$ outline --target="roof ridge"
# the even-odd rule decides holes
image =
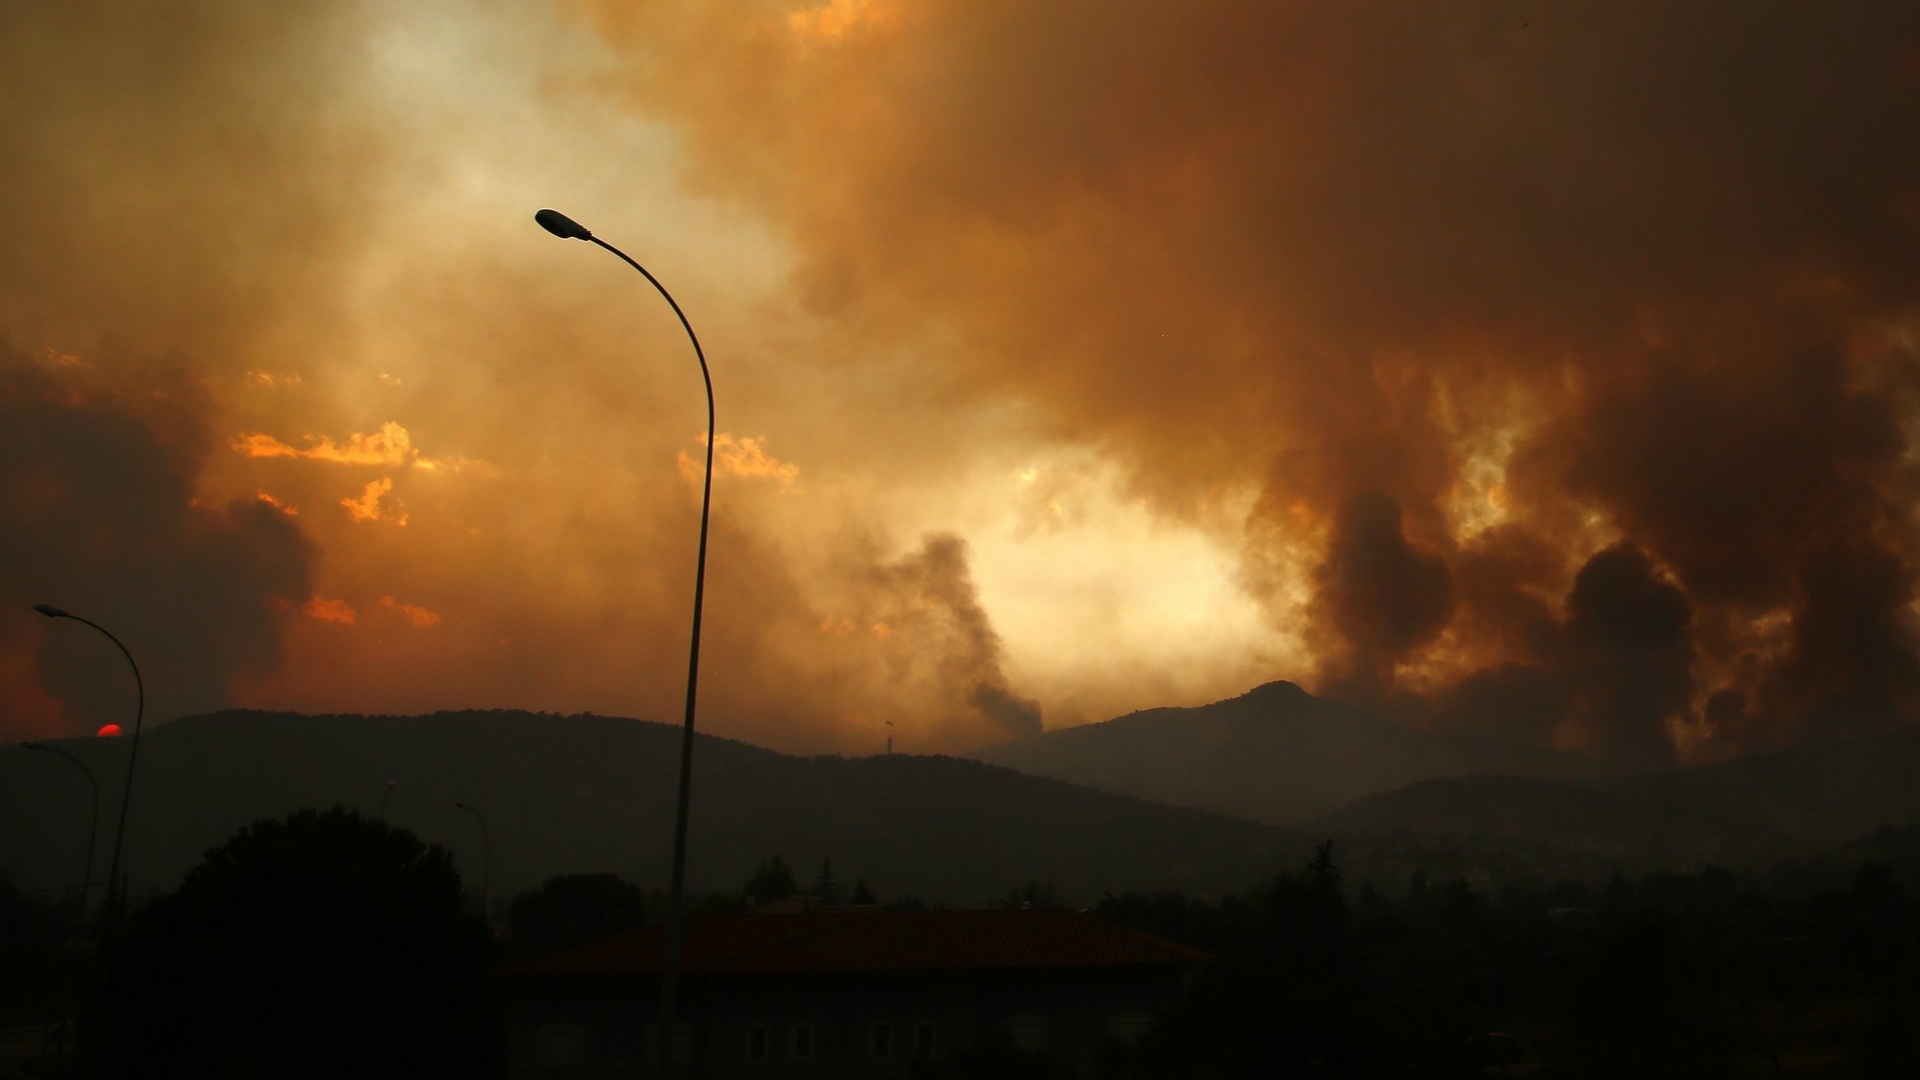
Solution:
[[[1095,921],[1140,941],[1148,942],[1186,955],[1189,959],[1214,959],[1213,954],[1145,932],[1115,921],[1103,918],[1088,911],[1081,911],[1065,908],[1058,908],[1063,912]]]
[[[879,912],[862,912],[857,914],[843,915],[838,912],[817,912],[811,911],[758,914],[747,912],[711,913],[704,918],[715,919],[751,918],[796,921],[804,919],[819,919],[824,916],[834,916],[833,921],[773,940],[758,943],[736,951],[712,958],[709,963],[732,963],[762,953],[792,946],[795,942],[810,940],[844,926],[872,919]]]

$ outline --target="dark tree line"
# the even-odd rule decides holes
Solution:
[[[1244,893],[1209,901],[1175,894],[1109,896],[1092,909],[1102,917],[1215,955],[1140,1044],[1113,1047],[1102,1069],[1110,1080],[1292,1076],[1553,1077],[1920,1076],[1920,827],[1884,831],[1839,854],[1787,865],[1746,880],[1718,868],[1588,883],[1515,878],[1496,887],[1417,874],[1390,894],[1344,881],[1334,845],[1321,846],[1309,862]],[[84,1011],[88,1075],[248,1077],[482,1077],[501,1074],[504,1040],[487,988],[488,965],[505,952],[539,952],[662,919],[665,899],[609,874],[562,875],[512,901],[504,949],[466,904],[448,852],[389,825],[338,808],[254,823],[208,854],[173,893],[149,900],[100,945],[100,967],[74,980],[71,920],[54,899],[17,893],[0,877],[0,990],[12,1015],[64,1015],[76,999]],[[798,891],[792,868],[773,856],[736,892],[691,898],[690,910],[733,910]],[[988,1047],[968,1059],[938,1063],[938,1076],[1050,1076],[1046,1063]],[[1031,880],[1002,899],[1002,906],[1051,906],[1061,901],[1051,885]],[[831,865],[822,863],[813,892],[838,892]]]
[[[1570,882],[1547,887],[1516,885],[1491,898],[1461,881],[1416,882],[1402,898],[1342,889],[1330,848],[1322,848],[1312,864],[1240,896],[1209,902],[1173,895],[1111,896],[1093,909],[1102,917],[1215,953],[1183,1004],[1167,1013],[1139,1045],[1112,1053],[1104,1071],[1113,1078],[1534,1076],[1548,1078],[1920,1075],[1920,906],[1898,873],[1882,863],[1863,863],[1849,884],[1800,895],[1746,888],[1724,869],[1613,880],[1598,890]]]

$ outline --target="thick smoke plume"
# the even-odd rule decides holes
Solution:
[[[942,689],[939,695],[954,707],[967,706],[987,723],[978,736],[984,743],[1040,733],[1042,726],[1039,705],[1012,692],[1003,669],[1003,646],[980,602],[968,568],[966,543],[950,533],[927,536],[919,550],[876,569],[878,627],[885,627],[882,637],[904,634],[901,646],[891,662],[904,668],[924,668],[920,677],[929,678]]]
[[[538,231],[528,213],[549,200],[636,247],[702,329],[723,416],[701,702],[707,729],[793,749],[961,749],[1038,729],[1040,715],[1093,719],[1266,668],[1436,726],[1517,736],[1641,764],[1914,720],[1920,704],[1915,615],[1920,479],[1920,8],[1902,0],[1826,4],[1233,0],[664,0],[515,5],[30,2],[0,5],[0,91],[21,107],[0,130],[7,161],[0,331],[8,336],[9,564],[21,602],[88,605],[138,633],[181,635],[157,713],[220,702],[379,712],[475,705],[679,715],[699,489],[675,465],[699,457],[699,381],[678,325],[622,266]],[[88,648],[22,609],[0,625],[0,682],[37,733],[94,721],[117,691],[47,650]],[[1199,668],[1226,626],[1266,635],[1190,681],[1148,675],[1163,639]],[[1048,463],[1096,463],[1069,486]]]
[[[1047,4],[835,0],[831,3],[599,5],[601,31],[633,59],[626,87],[634,107],[678,123],[696,156],[691,173],[766,211],[804,253],[795,283],[818,309],[907,337],[934,310],[965,340],[951,355],[967,386],[1013,390],[1131,464],[1134,487],[1168,516],[1204,522],[1222,476],[1258,477],[1264,490],[1245,526],[1248,573],[1281,626],[1304,626],[1324,686],[1424,701],[1425,722],[1512,731],[1636,763],[1720,754],[1813,731],[1915,718],[1914,528],[1920,185],[1920,8],[1893,0],[1827,6],[1592,2],[1176,4],[1139,0]]]

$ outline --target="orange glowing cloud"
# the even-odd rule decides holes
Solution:
[[[357,613],[353,606],[344,600],[323,598],[316,596],[307,600],[300,609],[302,614],[321,621],[332,622],[344,625],[353,625],[357,620]]]
[[[384,596],[379,600],[382,606],[403,616],[416,628],[424,628],[434,626],[441,622],[441,615],[423,607],[399,602],[393,596]]]
[[[762,439],[755,437],[735,437],[722,431],[714,441],[715,474],[777,480],[783,488],[790,486],[800,472],[797,464],[781,461],[766,452]],[[678,456],[678,469],[687,479],[698,479],[702,475],[703,461],[682,451]]]
[[[805,49],[817,43],[837,42],[859,31],[884,29],[895,24],[899,16],[898,7],[883,0],[829,0],[818,7],[789,13],[787,19],[789,27]]]
[[[257,492],[257,500],[290,516],[296,516],[300,513],[298,508],[283,501],[264,490]]]
[[[415,465],[431,469],[436,463],[422,457],[412,444],[409,431],[397,422],[387,421],[375,433],[351,433],[344,443],[336,443],[331,438],[306,436],[307,446],[303,448],[293,446],[263,432],[242,433],[231,445],[238,452],[247,457],[289,457],[345,464],[390,466]]]
[[[387,521],[394,525],[404,527],[409,520],[404,510],[391,507],[382,509],[382,500],[393,488],[393,479],[382,477],[367,483],[359,497],[340,499],[341,505],[346,508],[351,518],[356,522]]]

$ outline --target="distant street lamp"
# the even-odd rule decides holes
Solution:
[[[82,773],[89,784],[92,795],[89,834],[80,889],[81,911],[85,911],[92,881],[92,864],[96,845],[99,807],[99,796],[98,785],[91,771],[80,759],[57,747],[38,742],[29,741],[22,744],[28,751],[43,751],[55,754],[72,762]]]
[[[55,619],[66,618],[85,624],[108,638],[124,656],[131,667],[136,684],[136,714],[108,879],[106,901],[102,912],[117,914],[117,903],[124,900],[119,877],[126,825],[131,796],[144,710],[144,685],[137,664],[131,654],[116,636],[97,623],[48,604],[34,604],[34,610],[47,617]]]
[[[389,780],[384,789],[379,806],[378,817],[383,823],[386,819],[388,800],[397,784],[397,780]]]
[[[538,224],[557,237],[583,240],[604,248],[639,272],[666,299],[688,335],[698,360],[706,389],[708,423],[704,480],[680,763],[669,897],[669,909],[662,977],[660,1059],[660,1072],[663,1077],[671,1074],[676,1025],[676,986],[683,928],[684,876],[703,596],[708,537],[715,431],[715,408],[710,372],[693,327],[667,289],[644,267],[621,250],[593,236],[590,231],[558,211],[543,208],[534,215]]]
[[[490,854],[490,833],[485,818],[476,808],[462,801],[455,801],[454,806],[472,813],[481,828],[483,843],[482,880],[481,897],[481,911],[484,919],[488,918],[489,910]]]

